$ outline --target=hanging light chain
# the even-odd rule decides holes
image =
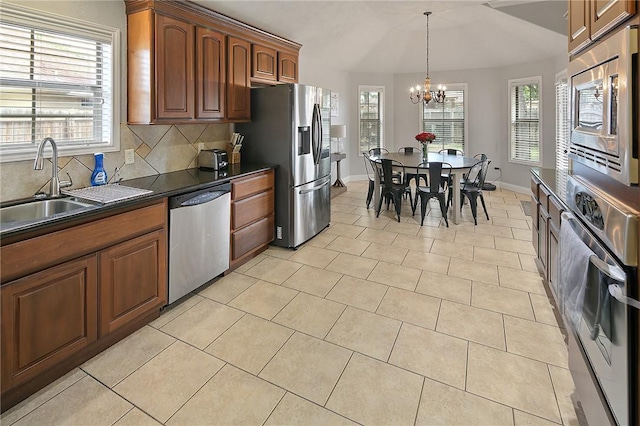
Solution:
[[[423,12],[426,17],[426,75],[428,78],[429,74],[429,16],[432,12]]]

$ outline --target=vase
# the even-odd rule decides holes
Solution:
[[[422,146],[422,156],[425,161],[428,157],[428,145],[427,143],[423,143]]]

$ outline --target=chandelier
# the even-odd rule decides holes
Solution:
[[[426,105],[433,99],[435,102],[440,103],[444,102],[446,96],[445,93],[446,87],[439,85],[437,92],[431,90],[431,83],[429,75],[429,16],[433,13],[428,11],[423,13],[426,17],[426,75],[423,88],[419,85],[410,88],[410,99],[413,104],[416,104],[422,102]]]

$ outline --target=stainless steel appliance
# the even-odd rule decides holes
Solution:
[[[288,84],[269,87],[251,89],[251,112],[252,122],[236,124],[234,129],[245,136],[242,151],[243,161],[253,161],[278,165],[275,174],[275,237],[274,244],[285,247],[296,247],[314,236],[329,224],[330,216],[330,90],[297,84]]]
[[[619,204],[585,182],[569,175],[566,200],[571,212],[563,212],[560,248],[561,270],[560,307],[568,329],[569,365],[576,387],[575,401],[580,403],[589,423],[596,425],[611,423],[621,425],[637,424],[640,419],[636,405],[637,391],[634,381],[638,366],[631,363],[638,356],[636,343],[639,303],[637,280],[639,214]],[[585,265],[573,264],[574,268],[586,267],[586,275],[583,270],[584,283],[575,282],[576,274],[561,263],[569,251],[587,253]],[[568,277],[573,277],[574,282],[569,282]],[[576,304],[579,293],[580,303]]]
[[[231,185],[227,183],[202,190],[169,198],[169,246],[169,262],[168,303],[172,303],[188,293],[204,284],[229,269],[230,207],[230,195]]]
[[[199,152],[198,159],[198,163],[199,167],[209,169],[218,170],[222,170],[227,168],[228,164],[228,156],[227,152],[221,149],[214,149],[210,150],[203,150]]]
[[[576,161],[610,176],[625,185],[638,185],[638,152],[633,147],[634,112],[633,105],[634,88],[639,78],[636,64],[638,51],[638,27],[627,27],[574,59],[569,64],[568,71],[570,76],[571,102],[570,159]]]

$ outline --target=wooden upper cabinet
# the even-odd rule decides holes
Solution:
[[[568,0],[568,41],[569,53],[573,54],[584,48],[597,39],[637,12],[637,1],[633,0]]]
[[[228,37],[228,65],[227,88],[227,115],[230,119],[243,120],[250,120],[250,81],[251,45],[248,41],[234,37]]]
[[[197,107],[196,112],[196,118],[224,118],[225,114],[226,84],[226,35],[208,28],[198,26],[196,29],[196,65],[197,69],[196,88]]]
[[[299,44],[255,28],[192,2],[186,1],[124,0],[127,16],[127,121],[131,124],[179,124],[250,121],[250,96],[251,80],[263,84],[274,84],[278,82],[297,82]]]
[[[590,29],[592,38],[597,38],[624,20],[636,13],[636,0],[590,0]]]
[[[161,15],[156,15],[156,79],[157,119],[190,119],[194,117],[194,62],[193,58],[194,46],[194,28],[192,24]]]
[[[253,44],[252,49],[253,53],[252,60],[252,71],[251,76],[258,79],[272,81],[276,81],[277,77],[277,54],[276,50],[268,47],[257,44]]]
[[[580,49],[590,42],[590,32],[589,27],[590,23],[589,16],[589,9],[588,0],[569,0],[568,5],[568,49],[570,53]]]
[[[298,83],[298,55],[288,54],[290,53],[278,52],[278,81],[282,82],[291,83]]]

